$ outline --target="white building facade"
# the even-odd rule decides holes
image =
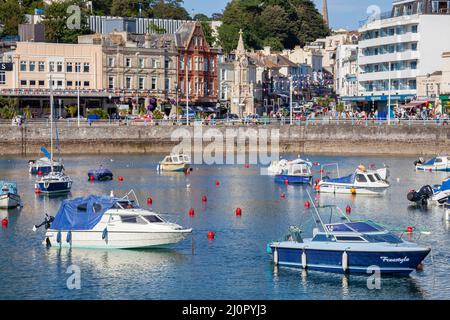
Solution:
[[[334,85],[337,97],[339,98],[344,97],[355,97],[359,96],[358,79],[358,45],[339,45],[336,50],[336,60]]]

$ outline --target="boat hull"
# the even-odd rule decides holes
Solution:
[[[3,194],[5,195],[0,195],[0,207],[1,209],[5,209],[14,208],[20,206],[20,196],[13,194]]]
[[[289,184],[310,184],[312,181],[312,176],[301,176],[281,175],[276,175],[275,177],[275,181],[285,183],[286,181],[287,180]]]
[[[421,250],[413,251],[385,252],[381,251],[377,252],[346,251],[348,264],[345,271],[343,265],[343,257],[344,251],[340,250],[322,250],[295,248],[289,248],[275,247],[271,246],[272,255],[276,249],[277,261],[273,261],[278,265],[292,267],[304,268],[302,261],[302,255],[305,251],[306,259],[306,269],[313,270],[342,273],[372,273],[374,267],[378,267],[381,274],[400,274],[407,275],[416,270],[429,253],[431,249],[425,248]]]
[[[102,174],[88,173],[88,176],[89,180],[93,179],[99,181],[109,181],[113,180],[113,174],[103,173]],[[91,178],[92,177],[94,178]]]
[[[53,182],[49,183],[41,182],[35,184],[35,189],[38,189],[40,193],[47,194],[58,194],[69,193],[71,189],[72,183],[72,182],[68,181],[70,182]]]
[[[421,171],[436,172],[450,172],[450,166],[446,165],[438,166],[440,165],[417,165],[416,168],[417,171]]]
[[[87,248],[100,249],[133,249],[159,247],[175,244],[181,241],[193,231],[191,229],[175,231],[147,232],[108,231],[106,239],[103,239],[103,231],[87,230],[89,231],[71,231],[71,242],[67,241],[68,232],[62,231],[60,235],[60,243],[58,243],[58,231],[49,229],[46,234],[44,243],[46,244],[48,240],[52,246],[57,247]]]
[[[350,185],[320,183],[318,192],[323,193],[343,194],[376,195],[383,195],[389,187],[366,187]]]
[[[160,169],[161,171],[172,172],[185,172],[189,169],[190,165],[188,164],[160,164]]]

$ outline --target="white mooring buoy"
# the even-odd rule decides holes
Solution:
[[[302,268],[305,269],[306,269],[307,265],[307,258],[305,250],[303,250],[301,257]]]
[[[345,273],[348,269],[348,255],[346,251],[344,251],[342,255],[342,268]]]

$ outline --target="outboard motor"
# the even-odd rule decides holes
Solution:
[[[420,157],[418,160],[414,161],[414,164],[415,166],[423,164],[425,162],[424,158]]]
[[[407,194],[407,198],[409,201],[424,205],[428,204],[427,203],[427,200],[432,197],[434,193],[432,187],[428,185],[427,186],[423,186],[419,191],[412,190]]]
[[[47,215],[49,214],[45,214],[45,218],[43,222],[41,224],[32,226],[34,231],[35,231],[41,227],[44,226],[47,231],[51,226],[51,225],[55,218],[52,216]]]

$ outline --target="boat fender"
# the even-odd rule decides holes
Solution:
[[[61,238],[62,234],[61,236],[61,231],[58,231],[57,236],[57,241],[56,239],[57,243],[61,244]]]
[[[306,269],[307,265],[307,258],[305,250],[303,250],[301,257],[301,261],[303,269]]]
[[[72,242],[72,232],[70,231],[68,231],[66,237],[66,242],[70,244],[71,246]]]
[[[278,251],[276,247],[275,246],[273,253],[273,260],[275,265],[278,265]]]
[[[46,240],[46,247],[48,248],[52,246],[51,243],[50,239],[47,237]]]
[[[450,222],[450,209],[447,209],[445,213],[445,220]]]
[[[345,273],[348,269],[348,255],[346,251],[344,251],[342,255],[342,268]]]
[[[107,228],[105,228],[102,233],[102,239],[106,241],[107,241],[108,236],[108,232]]]
[[[355,195],[356,194],[356,190],[353,186],[350,190],[351,194]]]

